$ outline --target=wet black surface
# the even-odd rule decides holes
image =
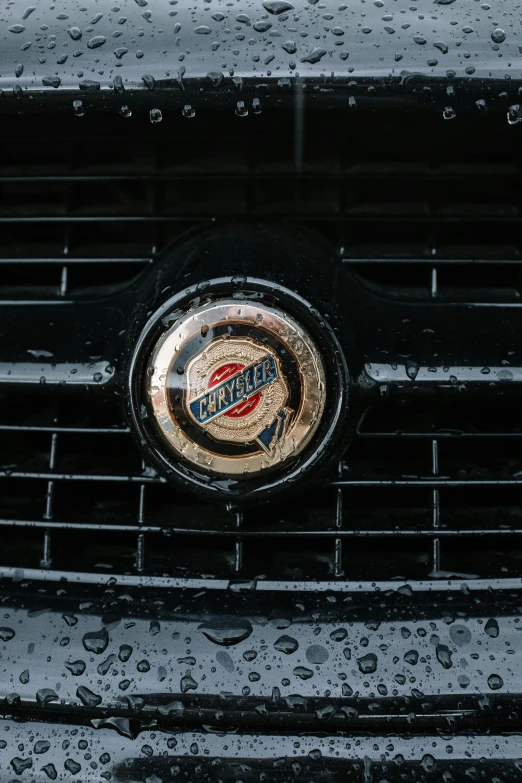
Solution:
[[[356,585],[346,592],[302,592],[282,582],[247,591],[208,586],[159,590],[142,586],[118,587],[116,578],[105,587],[86,588],[19,581],[4,582],[2,625],[3,698],[24,712],[42,708],[70,712],[79,723],[94,710],[107,715],[133,716],[133,699],[143,699],[137,720],[153,714],[161,721],[169,715],[156,715],[157,706],[176,701],[176,719],[182,723],[200,721],[199,709],[208,717],[220,704],[225,713],[220,719],[232,723],[242,711],[250,712],[249,723],[301,724],[311,726],[324,718],[319,709],[334,704],[327,717],[336,724],[354,720],[411,724],[411,728],[465,726],[466,722],[510,724],[516,721],[520,673],[517,651],[522,600],[516,589],[481,590],[472,584],[445,583],[432,592],[428,584],[414,592],[409,584],[381,585],[358,595]]]
[[[0,9],[0,112],[3,116],[0,189],[1,307],[0,424],[2,435],[0,674],[0,780],[71,780],[164,783],[171,780],[249,781],[516,781],[522,777],[520,619],[522,615],[520,485],[520,163],[517,140],[521,78],[517,8],[462,0],[418,4],[303,2],[193,3],[140,1],[27,5],[17,0]],[[206,505],[168,486],[141,457],[123,418],[127,360],[146,321],[172,295],[184,290],[198,300],[217,271],[244,297],[252,277],[268,278],[277,297],[285,286],[305,298],[336,332],[349,366],[353,404],[345,458],[317,489],[303,488],[299,502],[242,510]],[[401,107],[437,110],[431,120],[417,113],[363,115],[355,109]],[[343,109],[335,114],[305,114],[312,106]],[[38,144],[29,114],[39,111]],[[291,108],[272,120],[269,108]]]
[[[519,118],[518,89],[521,77],[517,10],[506,0],[491,5],[474,1],[403,3],[370,2],[361,4],[298,1],[282,4],[250,0],[231,4],[221,0],[199,4],[125,1],[115,5],[108,0],[79,6],[73,1],[50,7],[29,6],[22,0],[7,4],[0,18],[0,86],[4,91],[4,106],[20,111],[19,99],[26,111],[56,102],[80,116],[92,106],[118,108],[125,117],[141,104],[150,108],[152,122],[161,121],[162,110],[176,108],[189,117],[206,105],[221,105],[241,116],[293,100],[297,84],[305,91],[307,100],[325,105],[418,105],[436,107],[450,117],[463,107],[480,113],[495,106],[508,110],[514,122]]]
[[[6,770],[7,775],[16,774],[39,782],[54,779],[62,781],[78,779],[92,781],[160,781],[181,780],[224,781],[228,783],[301,780],[310,783],[353,781],[364,783],[375,780],[423,782],[432,780],[461,781],[484,778],[493,781],[516,781],[520,779],[519,737],[513,736],[428,735],[421,739],[394,735],[338,735],[325,732],[318,736],[282,736],[275,734],[239,734],[216,731],[160,733],[154,730],[144,731],[137,741],[122,737],[111,727],[80,730],[69,727],[52,731],[44,724],[0,726],[4,754],[16,753]]]
[[[11,768],[21,775],[25,764],[29,779],[46,780],[44,766],[53,763],[60,780],[67,780],[79,763],[83,780],[126,780],[172,779],[174,765],[182,779],[267,780],[292,774],[305,780],[341,780],[349,769],[358,781],[386,774],[385,780],[424,780],[427,773],[435,773],[440,780],[468,780],[473,763],[482,774],[497,775],[499,780],[515,780],[520,771],[520,664],[518,650],[522,597],[518,590],[482,591],[450,584],[434,593],[398,583],[393,590],[376,584],[372,592],[300,592],[277,585],[268,593],[209,589],[121,588],[116,584],[88,589],[66,585],[47,585],[23,581],[3,583],[1,643],[2,673],[0,741],[4,776]]]

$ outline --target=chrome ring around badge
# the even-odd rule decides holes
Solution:
[[[146,390],[156,427],[172,455],[212,474],[235,476],[256,474],[285,462],[301,453],[310,442],[321,423],[326,401],[325,371],[320,353],[309,333],[290,316],[277,308],[263,304],[225,300],[216,300],[185,312],[161,335],[151,354],[147,370]]]

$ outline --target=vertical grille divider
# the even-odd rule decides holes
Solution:
[[[139,533],[137,537],[136,550],[136,568],[138,572],[143,572],[145,567],[145,537],[144,533]],[[145,508],[146,486],[145,484],[140,484],[139,489],[138,521],[139,526],[145,524]],[[146,464],[142,459],[142,471],[146,470]]]
[[[431,285],[430,292],[432,298],[437,298],[438,294],[438,269],[435,265],[431,269]]]
[[[343,556],[343,542],[341,537],[335,539],[334,544],[334,575],[337,577],[343,577],[343,572],[342,564]],[[337,488],[336,493],[335,520],[335,528],[339,530],[343,527],[343,492],[342,488]],[[342,478],[342,462],[339,462],[338,467],[338,477]]]
[[[46,528],[44,533],[43,548],[40,564],[40,568],[50,568],[52,563],[51,550],[51,533],[49,528]],[[55,484],[53,480],[49,480],[47,486],[45,511],[43,516],[44,520],[49,521],[53,518],[53,510],[54,492]],[[51,436],[51,444],[49,456],[49,471],[54,471],[56,467],[56,457],[58,437],[58,433],[53,432]]]
[[[61,270],[60,291],[60,296],[66,296],[68,292],[68,269],[67,265],[63,265]]]
[[[295,79],[295,85],[294,108],[294,168],[297,173],[302,173],[304,160],[304,136],[305,130],[304,126],[305,108],[305,102],[304,85],[301,79]]]
[[[246,176],[242,177],[241,182],[243,189],[242,194],[244,201],[243,205],[247,215],[253,214],[255,207],[255,201],[259,196],[254,178],[258,163],[256,152],[257,134],[253,135],[250,126],[246,144]]]
[[[234,571],[237,573],[241,571],[243,566],[243,537],[240,535],[238,535],[235,540],[235,554]],[[243,512],[236,512],[236,527],[238,530],[243,526],[244,516]]]
[[[434,529],[440,528],[440,493],[439,489],[432,489],[432,524]],[[433,438],[431,445],[432,469],[432,476],[439,476],[439,463],[438,440]],[[440,571],[440,538],[433,538],[432,561],[432,571],[436,572]]]
[[[160,149],[161,145],[158,143],[155,148],[154,169],[155,175],[152,184],[152,215],[156,216],[160,214],[160,199],[158,191],[161,181],[158,175],[160,167]],[[163,242],[162,227],[161,223],[154,221],[152,228],[152,237],[151,254],[153,258],[156,255]],[[164,195],[162,190],[162,200]]]
[[[145,567],[145,537],[143,533],[139,533],[137,538],[136,553],[136,568],[138,572],[143,572]]]
[[[68,292],[68,268],[66,264],[64,264],[61,269],[60,290],[60,296],[66,296]],[[69,257],[70,247],[70,229],[69,224],[64,224],[64,231],[63,254],[64,258]],[[66,212],[68,215],[71,211],[71,190],[72,186],[70,182],[67,185]]]

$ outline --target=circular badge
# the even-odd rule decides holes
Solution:
[[[302,452],[310,442],[321,423],[327,399],[325,370],[320,353],[310,334],[292,317],[276,307],[261,303],[229,299],[218,299],[174,315],[170,326],[162,333],[151,352],[146,371],[146,393],[153,422],[167,448],[178,460],[189,463],[210,474],[233,477],[254,476],[291,460]]]

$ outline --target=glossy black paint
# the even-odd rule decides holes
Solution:
[[[419,440],[432,446],[432,473],[399,462],[391,476],[360,465],[328,480],[324,495],[336,509],[323,526],[287,523],[288,509],[277,506],[272,529],[246,514],[243,529],[223,521],[219,507],[189,506],[183,496],[173,493],[168,521],[146,522],[146,516],[93,524],[52,515],[2,519],[3,542],[29,542],[40,530],[44,544],[40,569],[2,564],[1,679],[0,774],[6,779],[82,779],[156,782],[160,780],[301,780],[421,781],[518,780],[520,776],[520,576],[502,557],[520,533],[517,511],[508,519],[495,511],[483,516],[437,527],[397,518],[392,508],[370,529],[353,516],[354,492],[363,485],[376,494],[385,488],[430,491],[436,523],[439,493],[463,486],[468,493],[518,493],[518,457],[466,470],[451,452],[473,454],[482,437],[492,434],[492,455],[506,433],[492,429],[486,416],[469,430],[405,428],[406,433],[384,432],[395,444],[402,439],[414,453]],[[29,380],[47,405],[50,391],[80,411],[105,400],[126,409],[127,363],[144,323],[172,296],[219,274],[261,276],[298,293],[324,315],[342,346],[351,377],[352,425],[359,427],[361,411],[369,404],[382,410],[381,425],[396,405],[406,412],[461,398],[471,409],[496,417],[520,394],[520,306],[515,297],[483,299],[469,283],[469,299],[458,302],[423,295],[410,298],[371,283],[356,270],[367,265],[323,240],[302,215],[298,231],[274,226],[272,214],[262,232],[270,252],[259,253],[259,236],[225,218],[214,230],[194,228],[145,265],[140,276],[121,289],[48,300],[2,302],[2,350],[9,365],[0,390],[25,392]],[[479,99],[505,107],[516,97],[517,77],[504,81],[503,47],[487,49],[484,32],[474,60],[493,74],[428,77],[424,65],[419,76],[375,77],[379,64],[369,48],[367,75],[320,76],[326,58],[298,66],[315,73],[306,86],[325,106],[358,95],[354,105],[399,105],[446,106],[447,101],[484,113]],[[286,579],[243,578],[243,546],[268,541],[297,548],[309,537],[332,545],[317,583],[303,566]],[[49,483],[48,499],[57,485],[90,486],[94,494],[106,480],[143,490],[162,484],[150,467],[103,476],[101,454],[91,473],[61,464],[2,466],[2,479]],[[376,566],[360,583],[343,570],[343,557],[357,545],[369,553],[377,540],[406,546],[410,538],[432,547],[428,578],[405,581],[398,562],[391,577]],[[164,571],[150,573],[142,548],[147,535],[156,535],[176,566],[179,537],[193,535],[193,549],[201,556],[200,541],[216,542],[216,566],[194,579]],[[4,76],[5,95],[0,110],[41,111],[54,100],[70,111],[77,84],[23,94],[42,77],[45,53],[18,77]],[[477,540],[486,538],[503,578],[474,579],[474,573],[441,570],[439,543],[471,566]],[[203,83],[189,78],[150,90],[141,85],[127,95],[153,109],[166,99],[179,108]],[[46,422],[42,433],[30,422],[30,437],[95,438],[104,431]],[[230,81],[216,91],[197,93],[202,105],[215,101],[234,108],[250,88]],[[235,541],[235,579],[216,578],[220,541]],[[107,74],[106,89],[80,92],[84,108],[120,105]],[[86,384],[52,384],[53,362],[84,367]],[[446,19],[485,10],[457,3],[428,6],[420,11]],[[120,567],[116,555],[124,528],[137,539],[135,564]],[[491,230],[516,222],[514,213],[498,215],[493,197],[486,220]],[[299,94],[283,80],[262,108]],[[319,259],[317,276],[303,274],[294,253]],[[60,571],[60,553],[50,542],[67,534],[69,562]],[[42,348],[54,357],[33,356],[26,375],[16,375],[30,351]],[[64,222],[82,220],[99,232],[97,218],[72,212]],[[429,45],[412,43],[405,58],[411,65]],[[106,430],[123,442],[120,451],[131,451],[126,428]],[[81,571],[82,550],[95,549],[94,567]],[[95,550],[102,530],[115,537],[110,549]],[[129,2],[124,9],[133,18],[148,8]],[[516,448],[518,433],[515,413],[507,434]],[[96,382],[101,360],[116,371]],[[78,57],[101,58],[109,42]],[[433,260],[429,253],[412,261],[430,270]],[[147,117],[139,116],[136,136],[151,127]],[[16,4],[3,11],[12,23],[22,7]],[[373,17],[388,10],[367,3],[363,9]],[[472,280],[480,267],[471,256],[466,262]],[[131,214],[128,219],[146,226],[149,216]],[[450,468],[439,475],[439,448]],[[303,486],[303,506],[316,500]],[[311,3],[303,14],[328,12]],[[366,219],[358,213],[349,224],[352,230]],[[150,669],[139,671],[138,662],[148,660]],[[439,269],[455,260],[437,258]],[[3,426],[3,438],[19,436]],[[473,36],[452,25],[456,36]],[[22,231],[35,219],[27,212]],[[447,53],[457,61],[461,46]],[[287,242],[283,263],[277,249]]]
[[[374,735],[346,734],[342,737],[326,730],[316,737],[272,734],[185,731],[171,735],[145,729],[138,741],[118,735],[108,726],[101,731],[63,726],[57,735],[43,723],[21,724],[8,721],[4,727],[7,731],[4,752],[21,774],[22,768],[38,783],[48,782],[48,771],[63,775],[62,780],[71,779],[71,769],[81,773],[85,781],[114,780],[123,783],[146,780],[180,780],[187,781],[261,783],[270,780],[301,780],[306,783],[384,780],[394,783],[429,781],[440,774],[457,783],[483,773],[493,780],[508,782],[520,780],[519,737],[499,735],[481,736],[473,735],[451,736],[427,735],[421,738],[390,734]],[[32,756],[35,746],[41,754],[41,747],[48,748],[43,756]],[[15,774],[12,763],[9,774]]]
[[[518,105],[521,70],[516,10],[508,0],[491,5],[468,0],[455,2],[408,4],[358,4],[297,0],[285,6],[253,0],[230,4],[223,0],[198,4],[124,0],[115,6],[110,0],[79,6],[71,0],[50,9],[16,0],[4,7],[0,21],[0,86],[4,98],[0,109],[28,112],[58,106],[79,113],[95,108],[183,109],[187,117],[208,105],[243,113],[292,103],[303,94],[308,105],[378,107],[418,106],[452,112],[463,109],[481,111]]]
[[[104,586],[56,585],[32,582],[19,575],[14,582],[2,582],[3,606],[1,641],[4,676],[0,690],[0,706],[8,720],[0,726],[3,771],[7,771],[14,758],[33,759],[32,776],[49,761],[61,772],[68,757],[81,764],[86,778],[100,774],[100,754],[108,752],[115,781],[145,780],[149,774],[167,774],[165,758],[190,776],[190,755],[205,765],[204,757],[222,756],[252,764],[251,780],[262,780],[264,766],[284,757],[283,770],[296,760],[303,764],[303,780],[311,780],[339,755],[346,763],[365,762],[377,773],[380,764],[389,765],[391,779],[423,780],[428,771],[451,771],[453,781],[466,780],[473,762],[486,771],[481,755],[486,753],[503,781],[520,771],[520,664],[517,652],[520,616],[511,614],[521,589],[507,591],[446,584],[435,591],[398,582],[387,589],[313,591],[243,586],[230,584],[228,589],[121,587],[109,579]],[[50,739],[49,755],[33,750],[34,741]],[[306,770],[306,754],[320,748],[308,758],[321,763]],[[220,779],[211,768],[202,767],[209,780]],[[496,737],[507,733],[495,751]]]

